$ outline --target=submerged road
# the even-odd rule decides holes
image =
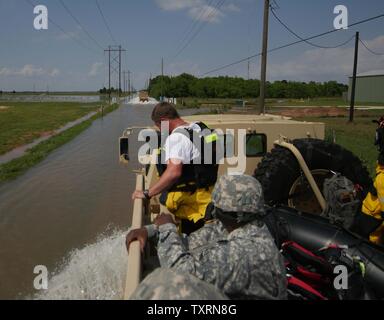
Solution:
[[[72,250],[80,249],[91,243],[95,243],[100,236],[111,233],[114,229],[127,230],[130,224],[132,206],[130,196],[134,189],[135,175],[132,170],[140,168],[135,153],[139,146],[135,135],[130,142],[131,162],[127,165],[119,164],[118,149],[118,139],[127,126],[151,125],[150,116],[154,105],[122,105],[120,108],[102,118],[95,120],[90,127],[73,140],[50,154],[46,159],[12,182],[0,185],[0,299],[24,298],[36,293],[32,283],[36,276],[33,272],[35,266],[42,265],[47,267],[50,275],[63,267],[65,259]],[[181,114],[192,114],[197,110],[183,110]]]
[[[135,176],[131,170],[139,168],[133,156],[129,166],[120,165],[118,158],[118,138],[127,126],[150,124],[150,115],[153,105],[122,105],[119,109],[93,122],[92,126],[70,142],[53,152],[42,162],[14,181],[0,185],[0,299],[24,298],[26,294],[34,293],[33,280],[35,276],[33,270],[36,265],[45,265],[50,272],[60,267],[60,261],[71,251],[93,241],[102,233],[114,228],[127,229],[130,223],[131,200],[130,195],[134,187]],[[135,150],[133,145],[131,150]]]

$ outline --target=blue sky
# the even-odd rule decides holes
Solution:
[[[198,76],[210,70],[259,52],[261,45],[263,0],[98,0],[115,40],[127,50],[123,57],[123,69],[132,71],[133,85],[140,89],[150,75],[160,74],[161,56],[165,59],[165,73],[173,76],[186,71]],[[36,31],[33,27],[33,7],[25,0],[0,0],[0,90],[46,90],[47,86],[52,90],[95,90],[107,84],[107,57],[102,49],[114,44],[97,8],[95,0],[62,0],[83,26],[78,25],[58,0],[30,0],[36,4],[43,4],[47,6],[50,20],[64,28],[65,34],[51,22],[47,30]],[[334,80],[345,82],[352,71],[354,41],[336,49],[321,49],[301,44],[269,54],[268,79],[272,81],[281,79],[304,81],[314,80],[319,81]],[[319,1],[297,0],[276,0],[279,6],[276,12],[282,20],[301,36],[309,36],[332,29],[335,16],[332,11],[339,3],[348,7],[350,23],[384,13],[384,0],[323,0]],[[373,51],[384,53],[384,17],[377,20],[315,40],[317,44],[330,46],[338,44],[353,36],[356,31],[360,31],[361,37]],[[270,15],[269,47],[273,48],[297,40],[289,33]],[[384,56],[373,55],[360,46],[359,72],[384,69]],[[241,63],[211,75],[233,75],[247,77],[247,63]],[[187,33],[193,25],[200,31],[189,45],[175,58],[175,53],[183,46],[182,39],[194,33]],[[251,59],[250,74],[252,78],[259,78],[260,58]],[[102,48],[88,37],[82,27],[90,34]],[[222,3],[218,9],[210,8]],[[111,85],[117,85],[114,78]]]

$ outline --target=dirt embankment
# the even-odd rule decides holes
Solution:
[[[348,114],[348,110],[344,108],[332,107],[312,107],[308,108],[295,108],[284,110],[278,113],[284,116],[293,117],[334,117],[345,116]]]

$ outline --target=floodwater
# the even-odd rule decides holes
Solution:
[[[131,170],[140,168],[137,161],[131,152],[131,162],[127,165],[118,164],[118,138],[127,126],[150,125],[150,115],[154,105],[122,105],[119,109],[96,121],[85,131],[73,140],[50,154],[45,160],[14,181],[0,185],[0,299],[19,299],[32,298],[55,299],[117,299],[122,296],[123,284],[125,277],[126,255],[124,237],[130,224],[131,212],[131,203],[130,196],[134,189],[135,175]],[[34,289],[34,268],[38,265],[46,266],[50,277],[47,290],[38,291]],[[130,139],[130,152],[137,150],[138,144],[137,139]],[[188,109],[189,114],[194,112]]]

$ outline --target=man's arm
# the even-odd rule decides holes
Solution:
[[[155,219],[154,223],[158,225],[159,235],[157,251],[161,267],[175,268],[183,272],[187,272],[195,276],[200,279],[208,282],[214,284],[218,278],[217,273],[219,269],[215,260],[217,255],[214,247],[195,253],[191,252],[179,234],[170,215],[162,214]]]
[[[157,251],[161,267],[175,268],[198,276],[195,270],[201,268],[199,261],[197,261],[189,251],[188,248],[182,238],[179,234],[171,216],[166,214],[161,214],[155,219],[154,223],[158,226],[159,236]]]
[[[183,164],[181,160],[175,159],[170,159],[167,163],[167,167],[165,171],[157,183],[152,186],[149,190],[149,196],[152,197],[157,195],[161,193],[173,185],[180,177],[182,173],[182,168]],[[145,198],[145,197],[142,191],[136,190],[132,195],[132,199],[141,198]]]

